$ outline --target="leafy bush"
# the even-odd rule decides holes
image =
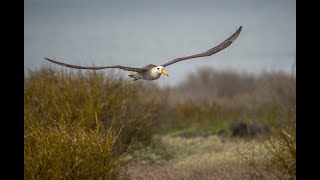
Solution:
[[[24,81],[24,119],[25,175],[25,179],[41,179],[46,177],[59,178],[86,179],[91,178],[126,179],[126,172],[124,156],[135,141],[144,144],[149,143],[154,132],[155,123],[159,117],[159,111],[167,99],[165,94],[155,95],[158,89],[155,85],[138,82],[133,83],[112,72],[105,75],[100,72],[91,72],[57,71],[47,68],[29,72]]]

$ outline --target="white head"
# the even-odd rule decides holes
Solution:
[[[152,67],[151,74],[153,77],[160,77],[161,74],[163,74],[167,76],[169,76],[167,72],[165,71],[163,66],[157,66],[153,68]]]

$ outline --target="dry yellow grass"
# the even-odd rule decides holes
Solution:
[[[263,142],[254,140],[249,141],[245,141],[241,139],[222,139],[216,136],[210,136],[206,138],[201,137],[188,139],[179,137],[174,137],[169,135],[161,138],[161,141],[166,148],[167,151],[173,154],[173,158],[165,162],[153,163],[149,162],[158,162],[150,160],[153,158],[157,158],[154,154],[150,153],[149,157],[149,161],[134,161],[130,166],[130,176],[134,179],[147,179],[151,180],[170,179],[190,179],[200,180],[223,179],[257,179],[262,177],[253,167],[249,166],[241,154],[260,153],[258,158],[264,158],[263,153],[267,153],[267,149],[264,147]],[[271,179],[275,176],[270,176],[267,178]]]

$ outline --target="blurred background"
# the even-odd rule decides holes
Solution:
[[[151,0],[139,0],[135,1],[125,0],[116,1],[84,0],[25,0],[24,60],[26,69],[34,69],[44,66],[54,66],[43,59],[44,56],[69,63],[84,65],[114,65],[118,64],[128,66],[141,67],[148,64],[161,64],[175,58],[204,51],[218,44],[235,32],[238,27],[242,25],[243,29],[237,41],[225,50],[213,56],[204,58],[181,62],[167,68],[170,78],[163,77],[157,82],[161,85],[170,85],[179,83],[186,78],[185,73],[195,72],[198,67],[212,67],[218,69],[231,69],[242,72],[259,73],[263,71],[280,70],[290,72],[295,61],[296,41],[296,2],[291,0],[240,0],[203,0],[199,1],[185,0],[165,0],[161,1]],[[126,71],[121,74],[128,75]]]
[[[178,179],[193,180],[228,179],[296,179],[296,9],[296,2],[292,0],[226,0],[222,1],[204,0],[200,1],[182,0],[169,1],[141,0],[131,1],[39,0],[25,0],[24,59],[25,64],[24,89],[24,179],[101,179],[174,180]],[[156,81],[130,81],[127,71],[115,70],[88,71],[70,69],[50,63],[43,58],[50,58],[77,65],[121,65],[139,67],[149,64],[162,64],[175,58],[205,51],[219,44],[235,32],[239,26],[243,26],[241,34],[231,46],[213,56],[183,61],[166,68],[170,76],[161,78]]]

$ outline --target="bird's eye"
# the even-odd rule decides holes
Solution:
[[[158,70],[160,69],[158,68],[157,68]]]

